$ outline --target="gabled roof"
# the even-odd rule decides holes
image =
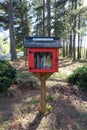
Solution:
[[[57,37],[26,37],[25,41],[25,45],[23,45],[27,48],[61,48],[62,46],[59,38]]]

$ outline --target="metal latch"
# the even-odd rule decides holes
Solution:
[[[29,54],[34,53],[31,51],[29,51]]]
[[[29,67],[29,70],[34,69],[31,67]]]

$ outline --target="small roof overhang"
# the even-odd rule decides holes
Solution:
[[[27,37],[26,36],[25,41],[24,47],[27,48],[61,48],[62,46],[59,38],[57,37]]]

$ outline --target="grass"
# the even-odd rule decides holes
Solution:
[[[8,117],[6,116],[4,116],[0,119],[3,120],[4,122],[8,121]]]
[[[7,121],[5,122],[1,125],[0,126],[0,130],[8,130],[8,122]]]
[[[21,114],[28,114],[31,110],[32,106],[34,106],[39,102],[37,100],[33,99],[32,100],[28,102],[20,108],[20,109]],[[34,108],[33,107],[33,109],[34,109]]]
[[[29,102],[28,103],[30,106],[36,104],[38,101],[34,99],[33,99]]]
[[[75,122],[74,125],[77,129],[78,130],[87,130],[83,128],[85,127],[83,126],[79,126],[81,125],[77,122]]]
[[[35,78],[34,74],[30,73],[27,71],[19,70],[17,74],[17,81],[21,81],[23,83],[28,83],[30,81],[36,81],[36,76]]]
[[[54,78],[59,79],[66,79],[67,75],[65,72],[63,72],[59,71],[61,72],[57,72],[52,75],[51,78],[56,79]]]

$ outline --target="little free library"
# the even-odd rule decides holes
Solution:
[[[43,114],[46,110],[46,82],[47,78],[55,72],[58,72],[59,66],[59,48],[63,47],[61,45],[60,39],[57,37],[26,37],[25,42],[25,48],[27,48],[28,56],[28,71],[33,73],[40,79],[41,83],[40,91],[41,95],[41,108],[40,110]]]

